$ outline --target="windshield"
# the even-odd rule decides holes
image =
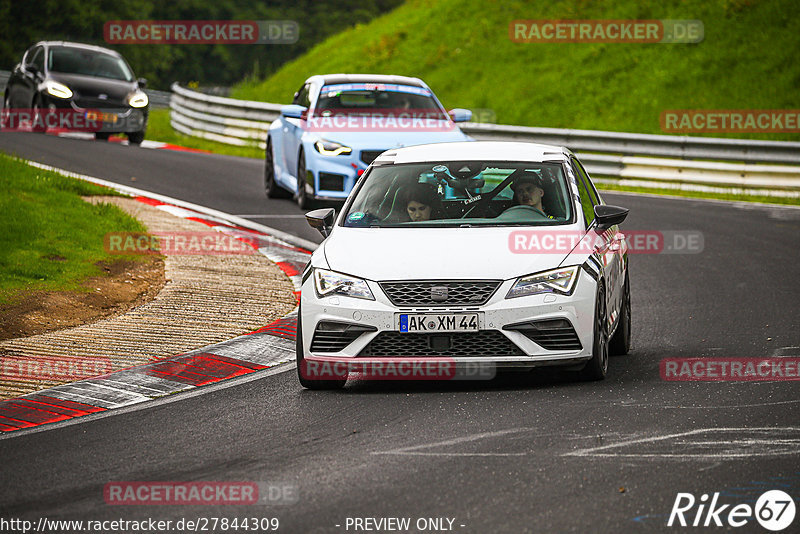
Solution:
[[[316,104],[315,115],[323,117],[337,115],[393,115],[403,112],[411,112],[422,113],[425,117],[441,120],[449,120],[448,116],[444,113],[434,98],[430,90],[420,87],[396,84],[353,83],[326,85],[321,90]]]
[[[125,61],[118,57],[104,52],[73,47],[55,47],[50,50],[48,65],[48,71],[70,74],[75,74],[98,77],[127,81],[133,81],[133,74]]]
[[[529,225],[541,226],[570,223],[573,217],[568,189],[562,166],[558,163],[443,161],[433,163],[390,165],[373,167],[365,178],[346,214],[343,225],[351,227],[390,227],[435,226],[439,227]]]

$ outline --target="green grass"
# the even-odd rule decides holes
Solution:
[[[234,89],[232,97],[286,104],[308,75],[340,72],[397,74],[422,77],[447,107],[484,108],[494,110],[498,123],[560,128],[572,128],[661,134],[660,113],[674,109],[800,109],[800,60],[800,20],[794,0],[667,0],[655,4],[628,0],[587,2],[583,0],[528,1],[410,0],[391,13],[335,35],[283,67],[266,80],[243,82]],[[704,22],[705,39],[697,44],[567,43],[515,43],[509,39],[509,24],[516,19],[700,19]],[[745,134],[695,134],[762,139],[800,140],[799,133]]]
[[[606,183],[597,183],[597,188],[601,191],[613,192],[618,191],[624,192],[641,193],[670,196],[675,196],[689,198],[698,198],[713,199],[727,201],[737,201],[763,203],[771,204],[800,205],[800,198],[780,197],[775,196],[755,195],[693,191],[687,191],[675,189],[663,188],[655,188],[624,186]]]
[[[169,117],[169,109],[151,109],[146,134],[148,140],[163,142],[185,147],[208,151],[214,153],[262,159],[264,155],[264,151],[258,148],[250,147],[241,147],[217,142],[200,138],[187,136],[176,131],[171,127]]]
[[[145,228],[136,220],[117,207],[106,203],[95,205],[82,201],[80,195],[110,195],[115,193],[109,189],[55,173],[34,168],[15,158],[0,153],[0,290],[0,304],[12,303],[21,292],[28,290],[82,291],[80,283],[88,277],[99,276],[104,272],[94,263],[101,261],[112,262],[121,258],[104,252],[103,238],[107,232],[144,232]],[[135,258],[127,255],[126,260]]]

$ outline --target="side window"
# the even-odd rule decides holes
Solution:
[[[32,62],[40,72],[44,73],[44,49],[40,47],[35,53],[34,57]]]
[[[604,203],[588,174],[585,170],[582,165],[578,160],[573,158],[583,177],[586,181],[588,191],[595,205],[600,205]]]
[[[23,66],[28,66],[33,58],[33,55],[36,49],[33,45],[31,48],[30,48],[24,53],[22,62]]]
[[[292,103],[298,105],[309,107],[310,105],[309,85],[305,84],[296,94]]]
[[[592,223],[595,217],[594,212],[594,205],[599,203],[596,195],[589,182],[584,170],[578,161],[573,157],[571,162],[577,181],[582,210],[584,214],[587,226]]]
[[[25,57],[25,63],[26,67],[32,65],[38,68],[40,72],[43,71],[44,64],[43,57],[43,47],[35,47],[28,51]]]

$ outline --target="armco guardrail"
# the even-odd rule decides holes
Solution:
[[[704,159],[758,163],[800,163],[800,142],[785,142],[661,135],[583,130],[558,129],[487,124],[482,124],[461,128],[477,139],[484,140],[535,140],[542,143],[568,147],[574,151],[608,153],[630,156],[646,156],[691,159]]]
[[[660,181],[675,181],[745,187],[800,189],[800,167],[796,166],[699,161],[631,156],[612,156],[588,153],[578,153],[579,158],[590,174],[600,176],[611,176],[626,179],[644,179]]]
[[[466,123],[461,129],[478,140],[523,140],[565,146],[578,153],[590,173],[600,176],[754,187],[800,189],[800,167],[791,165],[773,165],[777,163],[800,164],[800,143],[638,134],[582,130],[569,130],[488,124]],[[170,106],[172,127],[185,134],[241,146],[250,145],[265,148],[266,132],[271,121],[278,117],[282,105],[260,102],[239,100],[207,95],[172,84],[173,95]],[[724,161],[694,161],[703,159]]]
[[[176,82],[172,87],[173,94],[170,104],[171,113],[170,118],[173,128],[187,135],[205,138],[229,144],[242,146],[253,145],[265,148],[266,135],[269,124],[279,116],[281,105],[261,102],[232,99],[204,94],[181,87]]]
[[[149,99],[152,108],[168,108],[172,93],[168,91],[161,91],[149,89],[145,89]],[[8,71],[4,71],[0,70],[0,94],[4,92],[8,78],[9,78],[11,73]]]
[[[172,93],[168,91],[161,91],[149,89],[145,89],[145,91],[148,96],[150,103],[151,108],[169,108]]]

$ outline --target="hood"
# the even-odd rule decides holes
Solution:
[[[509,279],[558,267],[567,254],[561,253],[533,254],[520,254],[512,252],[509,242],[510,234],[520,227],[466,228],[358,228],[336,227],[323,244],[325,259],[332,270],[375,281],[406,279]]]
[[[137,88],[136,82],[130,82],[118,80],[73,74],[57,73],[50,73],[49,77],[58,82],[67,85],[75,94],[78,99],[83,98],[90,98],[95,99],[101,94],[107,95],[109,102],[124,102],[126,97]]]
[[[356,149],[375,149],[382,148],[386,150],[400,147],[436,143],[468,141],[472,140],[456,126],[451,129],[432,131],[351,131],[335,130],[325,131],[311,130],[304,135],[313,136],[314,140],[321,138],[337,142]],[[442,124],[448,124],[444,120]]]

